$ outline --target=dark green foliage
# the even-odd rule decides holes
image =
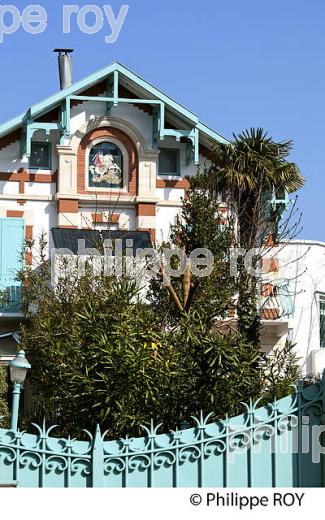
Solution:
[[[8,414],[9,416],[8,407],[8,400],[7,402],[8,392],[7,379],[8,371],[8,367],[0,366],[0,427],[4,427],[8,426]]]
[[[213,412],[215,418],[223,418],[226,414],[235,415],[242,412],[241,403],[258,396],[261,389],[258,364],[260,359],[260,351],[236,335],[224,335],[213,332],[207,325],[207,320],[195,311],[191,315],[184,317],[180,322],[179,327],[175,334],[174,340],[179,353],[179,365],[180,382],[178,390],[178,401],[180,405],[178,416],[186,420],[192,415],[197,415],[200,409],[206,414]]]
[[[166,288],[162,285],[160,275],[152,280],[148,297],[152,305],[159,309],[165,321],[169,324],[176,324],[182,315],[198,310],[207,321],[208,327],[216,317],[226,316],[229,309],[233,304],[234,296],[237,291],[237,279],[230,276],[230,248],[236,246],[234,235],[234,223],[229,216],[226,224],[220,209],[220,204],[206,187],[210,179],[208,170],[202,172],[198,172],[196,176],[188,179],[190,186],[187,196],[183,201],[182,209],[175,223],[171,228],[170,243],[162,245],[162,250],[166,247],[177,247],[183,250],[188,257],[196,250],[206,248],[213,254],[213,271],[207,276],[199,277],[189,271],[178,277],[171,277],[170,286]]]
[[[286,343],[283,347],[274,348],[272,352],[269,356],[265,356],[262,370],[264,378],[263,385],[263,401],[266,403],[275,399],[279,399],[284,396],[292,393],[294,384],[300,379],[301,375],[299,360],[295,351],[296,345],[287,340]]]
[[[216,417],[222,417],[226,412],[235,413],[241,410],[240,402],[259,392],[258,364],[259,352],[237,337],[227,337],[211,332],[206,324],[207,320],[195,312],[181,319],[177,327],[171,330],[161,329],[155,312],[148,306],[135,299],[135,291],[132,283],[120,283],[104,278],[97,280],[96,293],[92,292],[94,282],[89,275],[86,280],[80,280],[81,287],[74,281],[69,291],[47,293],[47,305],[40,306],[37,313],[32,316],[28,325],[23,329],[22,342],[33,368],[28,376],[33,389],[34,415],[28,420],[41,421],[44,415],[48,422],[59,424],[61,434],[79,435],[81,428],[94,429],[97,422],[114,437],[141,433],[140,425],[149,422],[152,417],[166,428],[176,428],[182,420],[188,420],[202,410],[207,413],[212,411]]]

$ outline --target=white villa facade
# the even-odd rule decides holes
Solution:
[[[279,267],[274,279],[275,285],[279,286],[278,295],[270,297],[268,307],[278,306],[282,312],[283,295],[291,313],[266,323],[264,331],[262,327],[262,347],[268,352],[277,340],[281,344],[287,338],[295,344],[297,353],[300,359],[303,373],[310,375],[320,374],[325,368],[325,243],[305,240],[293,240],[288,243],[277,248],[274,252],[274,256],[277,260]],[[287,289],[286,294],[282,294],[284,285]]]
[[[12,357],[15,350],[17,338],[11,335],[17,328],[22,316],[19,302],[20,288],[14,274],[19,266],[19,252],[25,239],[37,239],[43,231],[48,235],[50,247],[69,247],[76,238],[87,238],[87,233],[104,230],[108,223],[110,228],[143,244],[168,238],[170,226],[179,212],[188,182],[185,177],[194,175],[198,165],[208,162],[215,141],[228,142],[224,138],[201,122],[196,114],[179,104],[119,63],[115,63],[63,89],[49,98],[31,107],[24,113],[0,126],[0,277],[1,289],[9,289],[13,301],[0,307],[0,360],[7,361]],[[271,262],[270,271],[273,280],[285,280],[280,287],[285,287],[287,309],[283,312],[283,300],[273,293],[273,281],[264,289],[263,296],[261,341],[263,350],[269,351],[289,337],[296,343],[305,371],[315,370],[316,363],[325,365],[323,358],[325,339],[320,334],[325,306],[324,258],[325,244],[294,242],[278,254],[293,256],[308,249],[308,253],[300,262],[309,270],[295,280],[303,291],[295,291],[294,308],[287,305],[298,263],[280,269],[281,263]],[[59,51],[62,60],[70,60],[69,51]],[[25,262],[30,263],[34,260],[27,256]]]

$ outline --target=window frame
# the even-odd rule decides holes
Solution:
[[[159,153],[158,160],[158,174],[159,176],[180,178],[181,176],[181,151],[179,148],[165,147],[159,147],[159,152],[161,151],[161,150],[169,152],[176,152],[177,154],[177,173],[165,172],[161,172],[160,169],[160,153]]]
[[[46,167],[32,166],[31,164],[31,160],[32,154],[29,160],[29,169],[35,170],[46,171],[51,171],[52,169],[52,143],[47,141],[32,141],[31,146],[36,145],[47,146],[49,150],[49,165]]]

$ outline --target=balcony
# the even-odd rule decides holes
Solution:
[[[286,333],[290,327],[290,320],[293,316],[294,312],[294,298],[292,293],[290,293],[289,284],[289,280],[273,280],[271,284],[263,287],[260,299],[260,321],[265,334],[271,332],[279,337]]]
[[[19,317],[23,316],[22,311],[22,292],[21,283],[10,276],[0,275],[0,317]]]

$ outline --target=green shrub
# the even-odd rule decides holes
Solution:
[[[8,424],[8,420],[9,414],[7,396],[8,398],[7,372],[8,368],[0,365],[0,427],[6,427]]]

